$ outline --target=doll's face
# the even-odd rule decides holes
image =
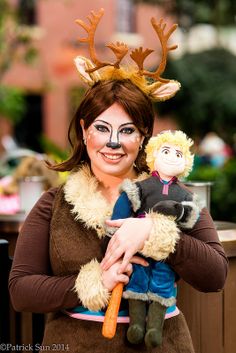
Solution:
[[[155,161],[154,165],[155,169],[159,174],[161,178],[162,179],[167,181],[171,179],[171,178],[175,176],[177,177],[184,171],[186,162],[185,157],[180,147],[168,143],[164,143],[155,153]]]

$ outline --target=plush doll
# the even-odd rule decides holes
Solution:
[[[190,151],[193,141],[186,136],[182,131],[165,131],[154,137],[152,137],[146,147],[147,163],[151,172],[151,176],[144,180],[135,183],[129,180],[125,180],[122,184],[121,189],[121,193],[113,209],[112,219],[120,219],[130,217],[145,217],[147,213],[154,212],[173,217],[178,224],[180,228],[184,229],[192,228],[198,218],[201,207],[196,195],[192,194],[178,181],[178,177],[182,177],[187,176],[192,168],[193,162],[193,156]],[[176,295],[175,274],[169,266],[164,260],[169,256],[158,259],[163,261],[156,261],[152,259],[147,259],[149,267],[133,264],[133,272],[122,296],[128,299],[129,307],[130,324],[127,333],[127,337],[130,342],[134,344],[141,343],[145,338],[146,347],[151,348],[161,344],[162,340],[162,332],[166,311],[171,312],[175,310]],[[111,236],[115,229],[111,228],[109,231]]]

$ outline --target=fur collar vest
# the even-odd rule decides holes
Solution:
[[[105,220],[111,218],[113,205],[108,203],[108,202],[98,189],[98,182],[95,176],[92,174],[88,165],[84,165],[76,172],[71,174],[68,178],[65,184],[64,189],[65,199],[72,207],[72,213],[76,221],[80,220],[84,223],[87,228],[95,229],[100,239],[105,236],[106,232]],[[147,177],[147,173],[142,173],[136,180],[141,180]]]

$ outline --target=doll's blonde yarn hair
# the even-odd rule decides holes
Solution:
[[[193,166],[194,156],[191,152],[190,149],[193,144],[193,140],[188,137],[183,131],[177,130],[173,131],[169,129],[168,131],[164,131],[155,136],[150,139],[146,147],[145,151],[147,156],[146,161],[150,171],[154,171],[154,163],[156,158],[155,156],[155,152],[160,149],[163,144],[170,144],[179,147],[182,152],[184,156],[186,161],[186,165],[183,173],[177,176],[180,177],[186,177],[191,171]]]

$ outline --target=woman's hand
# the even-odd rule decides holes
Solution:
[[[123,273],[120,273],[119,271],[121,263],[120,261],[119,261],[115,263],[106,270],[103,270],[102,275],[102,279],[103,285],[109,290],[107,291],[112,291],[115,286],[120,282],[127,284],[129,281],[129,276],[131,275],[132,271],[132,265],[130,262]]]
[[[144,243],[148,238],[151,231],[152,225],[152,220],[149,218],[126,218],[128,219],[112,220],[106,221],[107,225],[119,228],[114,234],[108,244],[107,250],[104,258],[101,263],[101,268],[105,270],[109,269],[113,264],[123,257],[120,267],[119,272],[122,273],[124,272],[134,254],[135,254],[144,247]]]
[[[115,286],[119,283],[121,282],[125,284],[129,283],[129,277],[132,273],[133,269],[132,267],[132,263],[134,263],[139,264],[144,266],[148,266],[148,263],[142,258],[137,256],[133,256],[128,264],[122,273],[120,269],[122,261],[120,260],[110,266],[107,270],[103,270],[102,275],[102,281],[104,286],[110,291],[112,291]]]

